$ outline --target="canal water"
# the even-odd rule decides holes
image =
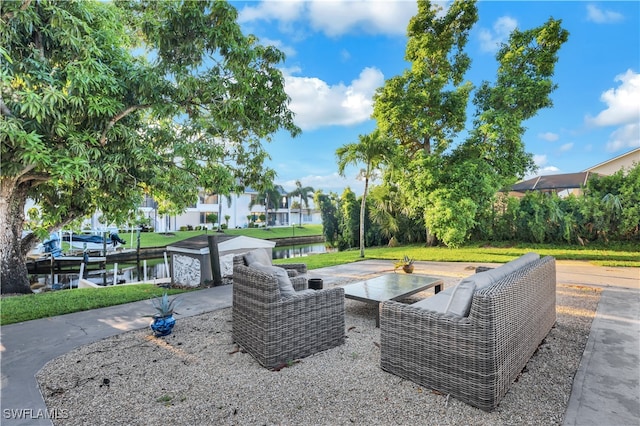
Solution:
[[[114,264],[109,264],[105,270],[99,271],[89,271],[87,279],[99,285],[107,285],[120,284],[128,282],[142,281],[145,277],[144,267],[142,261],[140,267],[142,273],[140,275],[135,265],[127,264],[118,265],[118,270],[114,279]],[[79,277],[79,273],[68,273],[64,274],[44,274],[31,276],[32,287],[36,292],[42,289],[55,290],[72,288],[76,288]],[[315,243],[313,244],[307,244],[277,247],[273,248],[273,259],[279,259],[294,258],[330,252],[335,249],[328,248],[322,243]],[[169,277],[169,273],[162,259],[151,259],[147,261],[146,272],[146,279],[151,281],[155,279],[165,278]]]
[[[336,250],[331,248],[327,248],[324,243],[316,243],[312,244],[308,244],[276,247],[273,248],[273,259],[280,259],[300,257],[316,254],[320,254],[330,252]]]

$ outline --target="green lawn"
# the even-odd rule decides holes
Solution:
[[[110,286],[103,288],[97,288],[76,289],[69,291],[53,291],[35,294],[7,297],[0,299],[0,325],[4,325],[31,320],[104,307],[112,306],[161,296],[166,290],[168,294],[184,293],[184,289],[166,289],[150,284],[140,284],[142,285]],[[149,310],[144,314],[153,315],[155,310],[149,301]]]
[[[366,248],[364,259],[360,258],[358,249],[309,256],[303,258],[274,260],[274,263],[304,262],[309,270],[369,259],[385,259],[397,261],[406,255],[417,261],[505,263],[529,251],[535,251],[542,255],[552,255],[558,260],[580,260],[603,266],[620,267],[640,267],[640,253],[635,244],[630,243],[607,246],[594,244],[585,247],[502,243],[498,244],[480,244],[476,243],[457,249],[451,249],[443,247],[425,247],[419,244],[392,248],[388,247]],[[70,291],[49,292],[30,295],[7,297],[0,299],[0,326],[23,321],[152,298],[161,295],[164,290],[153,286],[119,286],[96,289],[77,289]],[[170,235],[147,233],[141,233],[141,247],[161,247],[197,235],[205,234],[205,231],[178,231]],[[257,238],[280,238],[292,236],[292,228],[272,228],[267,230],[263,229],[240,229],[226,230],[227,234],[251,236]],[[320,225],[306,225],[295,229],[296,236],[307,235],[321,235],[322,230]],[[180,292],[184,290],[172,289],[170,293]]]

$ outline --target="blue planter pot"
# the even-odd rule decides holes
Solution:
[[[172,314],[165,317],[154,317],[154,319],[150,326],[154,333],[156,337],[160,337],[169,335],[171,333],[176,321]]]

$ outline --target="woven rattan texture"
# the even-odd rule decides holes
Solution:
[[[275,368],[292,361],[343,344],[345,336],[344,290],[340,288],[325,289],[281,300],[277,279],[272,275],[261,272],[245,266],[241,256],[235,256],[234,261],[233,284],[232,333],[233,341],[253,356],[259,363],[268,368]]]
[[[555,258],[545,257],[518,270],[489,287],[475,293],[473,299],[469,316],[464,318],[441,314],[390,301],[382,303],[380,324],[381,330],[381,366],[384,370],[424,386],[452,396],[467,403],[487,411],[494,409],[556,321],[556,283]]]

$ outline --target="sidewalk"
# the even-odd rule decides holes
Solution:
[[[581,364],[576,374],[564,421],[564,425],[637,425],[640,418],[640,271],[636,268],[613,268],[595,267],[583,262],[557,262],[557,284],[575,284],[604,287]],[[141,317],[150,310],[149,300],[5,326],[0,329],[1,381],[1,425],[52,425],[48,415],[65,413],[48,413],[34,375],[49,361],[80,346],[131,330],[147,327],[150,319]],[[184,294],[179,317],[192,316],[232,306],[232,286],[221,286]],[[361,278],[393,270],[393,262],[372,260],[310,271],[309,276],[323,278],[327,285],[344,278]],[[479,264],[432,262],[416,262],[416,273],[462,278],[472,274]]]

